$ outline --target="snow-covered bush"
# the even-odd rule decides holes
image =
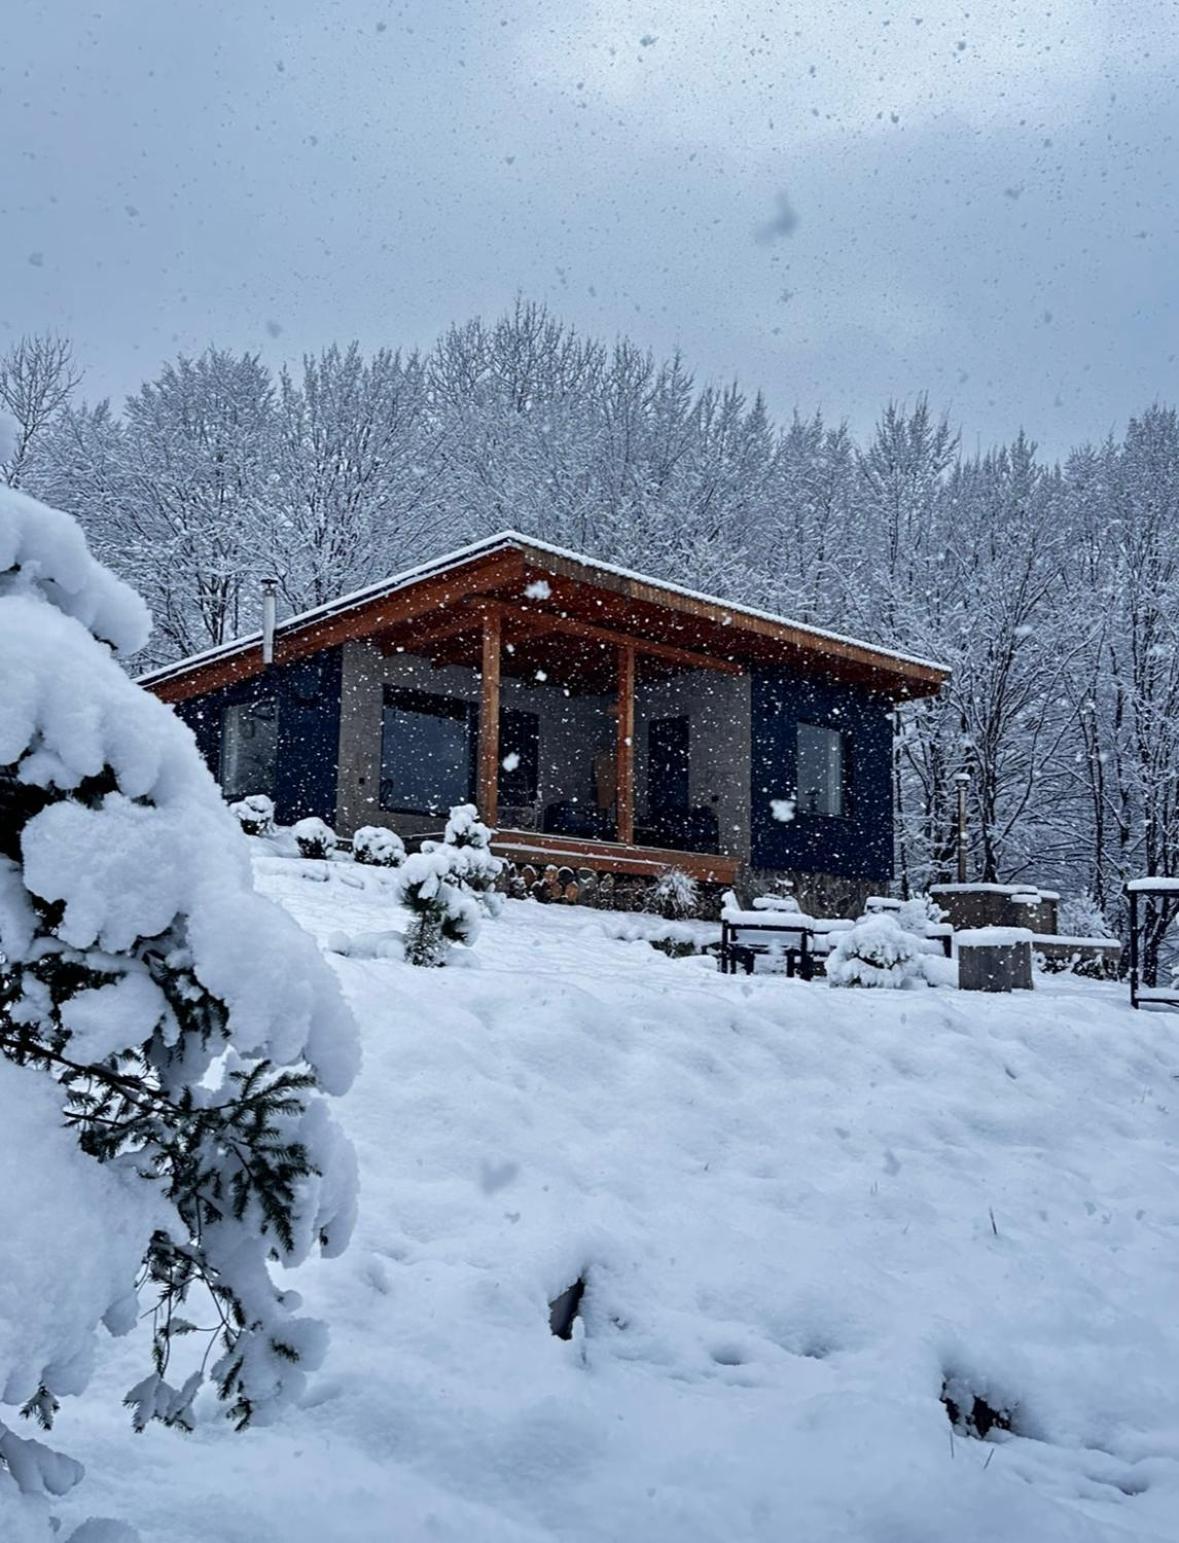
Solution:
[[[493,915],[498,914],[501,898],[495,887],[504,867],[504,861],[491,853],[492,830],[479,820],[477,808],[473,803],[451,807],[442,843],[424,842],[421,850],[428,853],[442,849],[452,853],[451,879],[475,895],[484,910]]]
[[[292,828],[292,835],[301,857],[309,859],[325,859],[331,856],[337,846],[337,839],[334,831],[323,820],[316,817],[308,817],[295,823]]]
[[[430,843],[430,847],[408,857],[397,873],[398,898],[412,913],[405,937],[405,959],[413,965],[438,967],[446,964],[450,943],[459,943],[471,946],[477,938],[480,924],[480,910],[477,898],[463,886],[461,849],[444,843]]]
[[[352,839],[352,848],[355,860],[359,864],[384,867],[398,867],[405,861],[406,849],[401,839],[394,831],[378,826],[366,826],[356,829]]]
[[[937,925],[944,921],[946,913],[928,893],[922,893],[903,902],[895,911],[882,913],[891,916],[902,929],[923,938],[929,925]]]
[[[699,902],[698,884],[691,876],[679,868],[669,867],[661,873],[651,891],[648,901],[648,909],[667,920],[681,920],[696,914]]]
[[[236,1425],[267,1419],[297,1396],[326,1345],[323,1325],[298,1316],[299,1299],[273,1281],[269,1261],[298,1265],[315,1247],[340,1252],[351,1232],[355,1200],[354,1159],[318,1092],[343,1093],[352,1081],[358,1058],[354,1028],[332,973],[305,932],[253,890],[248,850],[186,728],[167,707],[134,685],[111,655],[141,647],[149,621],[140,599],[94,560],[72,518],[0,487],[0,1163],[7,1180],[0,1187],[0,1397],[50,1427],[61,1397],[86,1386],[97,1324],[124,1333],[143,1315],[153,1318],[151,1371],[126,1395],[138,1428],[155,1418],[184,1428],[207,1373]],[[79,1467],[0,1422],[0,1537],[49,1535],[45,1501],[78,1481]]]
[[[764,894],[754,900],[754,908],[800,912],[801,908],[795,894],[795,887],[793,881],[787,877],[781,875],[771,879]]]
[[[230,812],[238,821],[244,833],[251,836],[268,836],[274,832],[275,826],[273,801],[265,794],[253,794],[229,805]]]
[[[882,913],[865,917],[853,927],[838,934],[836,943],[827,958],[826,971],[831,985],[841,987],[906,988],[925,982],[922,945],[914,934],[899,926],[893,914]]]
[[[1081,894],[1067,897],[1060,905],[1058,919],[1059,932],[1065,936],[1080,938],[1114,938],[1116,933],[1109,923],[1099,903],[1089,890],[1083,890]]]

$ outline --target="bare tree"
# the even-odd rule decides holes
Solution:
[[[0,406],[14,419],[17,426],[14,449],[7,462],[0,462],[0,476],[9,486],[18,487],[26,480],[41,443],[67,408],[82,377],[75,367],[72,345],[66,340],[50,334],[25,335],[0,358]]]

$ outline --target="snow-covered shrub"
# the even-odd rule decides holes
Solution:
[[[1087,888],[1078,895],[1070,896],[1063,900],[1059,907],[1058,924],[1060,934],[1071,937],[1084,938],[1114,938],[1116,933],[1109,923],[1099,903]]]
[[[681,920],[696,914],[699,903],[698,883],[680,868],[669,867],[661,873],[651,891],[648,901],[648,909],[667,920]]]
[[[333,975],[309,937],[283,912],[253,891],[249,854],[189,731],[169,709],[132,683],[110,651],[135,652],[146,639],[149,619],[139,598],[93,559],[73,519],[0,487],[0,1164],[7,1179],[0,1187],[0,1403],[15,1403],[49,1428],[61,1396],[86,1386],[97,1324],[124,1333],[142,1316],[152,1316],[152,1370],[126,1395],[137,1427],[155,1419],[184,1428],[207,1373],[236,1425],[267,1418],[297,1397],[326,1345],[323,1325],[298,1316],[299,1297],[278,1289],[269,1262],[297,1265],[316,1247],[339,1253],[351,1232],[355,1199],[354,1159],[318,1092],[346,1091],[358,1063],[355,1031]],[[0,1421],[0,1536],[49,1536],[44,1500],[77,1482],[79,1466]],[[217,1353],[202,1358],[194,1323],[217,1323]],[[192,1332],[199,1353],[177,1351],[178,1337]]]
[[[895,911],[880,913],[892,916],[902,929],[919,937],[924,937],[927,928],[931,925],[937,925],[944,921],[946,913],[929,894],[923,893],[904,901]]]
[[[480,924],[480,910],[477,898],[463,886],[461,849],[444,843],[431,843],[428,848],[408,857],[397,873],[397,898],[412,912],[405,936],[405,959],[413,965],[438,967],[446,964],[450,943],[459,943],[471,946],[477,938]]]
[[[479,820],[477,808],[473,803],[451,807],[442,843],[426,842],[422,845],[423,852],[449,851],[453,857],[450,870],[451,881],[470,891],[489,914],[498,914],[501,897],[496,890],[496,884],[504,868],[504,861],[491,853],[492,830]]]
[[[263,794],[253,794],[229,805],[230,812],[238,821],[244,833],[251,836],[267,836],[272,834],[275,828],[273,800]]]
[[[323,820],[316,817],[309,817],[296,822],[292,827],[292,834],[301,857],[309,859],[325,859],[331,856],[337,846],[337,839],[335,833]]]
[[[402,839],[392,830],[377,826],[367,826],[356,829],[352,839],[352,850],[356,862],[365,865],[385,867],[399,867],[405,860],[406,850]]]
[[[801,908],[795,894],[795,886],[790,878],[779,875],[770,880],[766,892],[755,900],[754,904],[758,908],[800,912]]]
[[[840,987],[907,988],[925,982],[922,945],[913,933],[899,926],[893,914],[882,913],[865,917],[853,927],[838,934],[836,942],[827,959],[826,972],[831,985]]]

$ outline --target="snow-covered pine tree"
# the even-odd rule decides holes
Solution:
[[[0,1218],[6,1291],[0,1306],[0,1399],[48,1429],[62,1396],[86,1386],[97,1323],[123,1333],[142,1315],[137,1285],[152,1318],[151,1371],[126,1395],[137,1428],[153,1418],[185,1428],[207,1372],[235,1425],[266,1420],[297,1393],[325,1350],[325,1326],[298,1316],[299,1298],[272,1279],[270,1260],[296,1265],[315,1247],[334,1255],[348,1242],[355,1206],[355,1160],[319,1092],[345,1092],[358,1065],[355,1031],[333,976],[304,932],[253,889],[246,844],[180,720],[128,680],[110,651],[134,652],[147,637],[148,614],[137,596],[96,562],[71,518],[6,488],[0,491],[0,1017],[0,1161],[6,1174]],[[48,1500],[78,1480],[81,1468],[20,1431],[19,1420],[0,1423],[0,1535],[49,1537]],[[195,1328],[213,1315],[216,1345]]]
[[[479,819],[476,804],[468,803],[452,807],[445,827],[442,847],[452,851],[452,873],[454,880],[473,894],[488,914],[497,915],[502,898],[494,888],[504,868],[504,862],[491,852],[492,830]],[[427,852],[438,851],[438,843],[425,842],[422,849]]]
[[[429,843],[430,850],[422,850],[409,856],[397,872],[397,897],[412,913],[405,935],[405,959],[411,964],[427,967],[440,967],[446,964],[450,945],[454,942],[472,946],[480,927],[480,910],[475,898],[464,886],[458,873],[459,849],[445,843]]]

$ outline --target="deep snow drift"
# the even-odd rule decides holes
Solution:
[[[1179,1538],[1179,1168],[1176,1129],[1179,1018],[1131,1013],[1120,988],[1055,979],[1030,996],[984,999],[942,990],[867,993],[770,977],[721,977],[705,959],[670,960],[641,942],[617,939],[618,917],[512,902],[450,970],[414,970],[394,959],[332,956],[361,1026],[366,1064],[340,1115],[361,1157],[362,1211],[355,1244],[342,1259],[296,1272],[309,1309],[332,1324],[333,1346],[300,1411],[238,1437],[216,1420],[186,1438],[156,1427],[135,1438],[116,1402],[126,1382],[126,1341],[111,1342],[91,1391],[63,1407],[56,1434],[89,1471],[64,1513],[123,1515],[153,1543],[372,1543],[382,1540],[668,1540],[677,1543],[869,1539],[885,1543]],[[374,934],[400,924],[381,870],[276,858],[255,842],[259,883],[318,936]],[[1015,1436],[954,1437],[939,1397],[945,1377],[1014,1412]],[[572,1341],[550,1335],[547,1303],[584,1271],[589,1284]]]

